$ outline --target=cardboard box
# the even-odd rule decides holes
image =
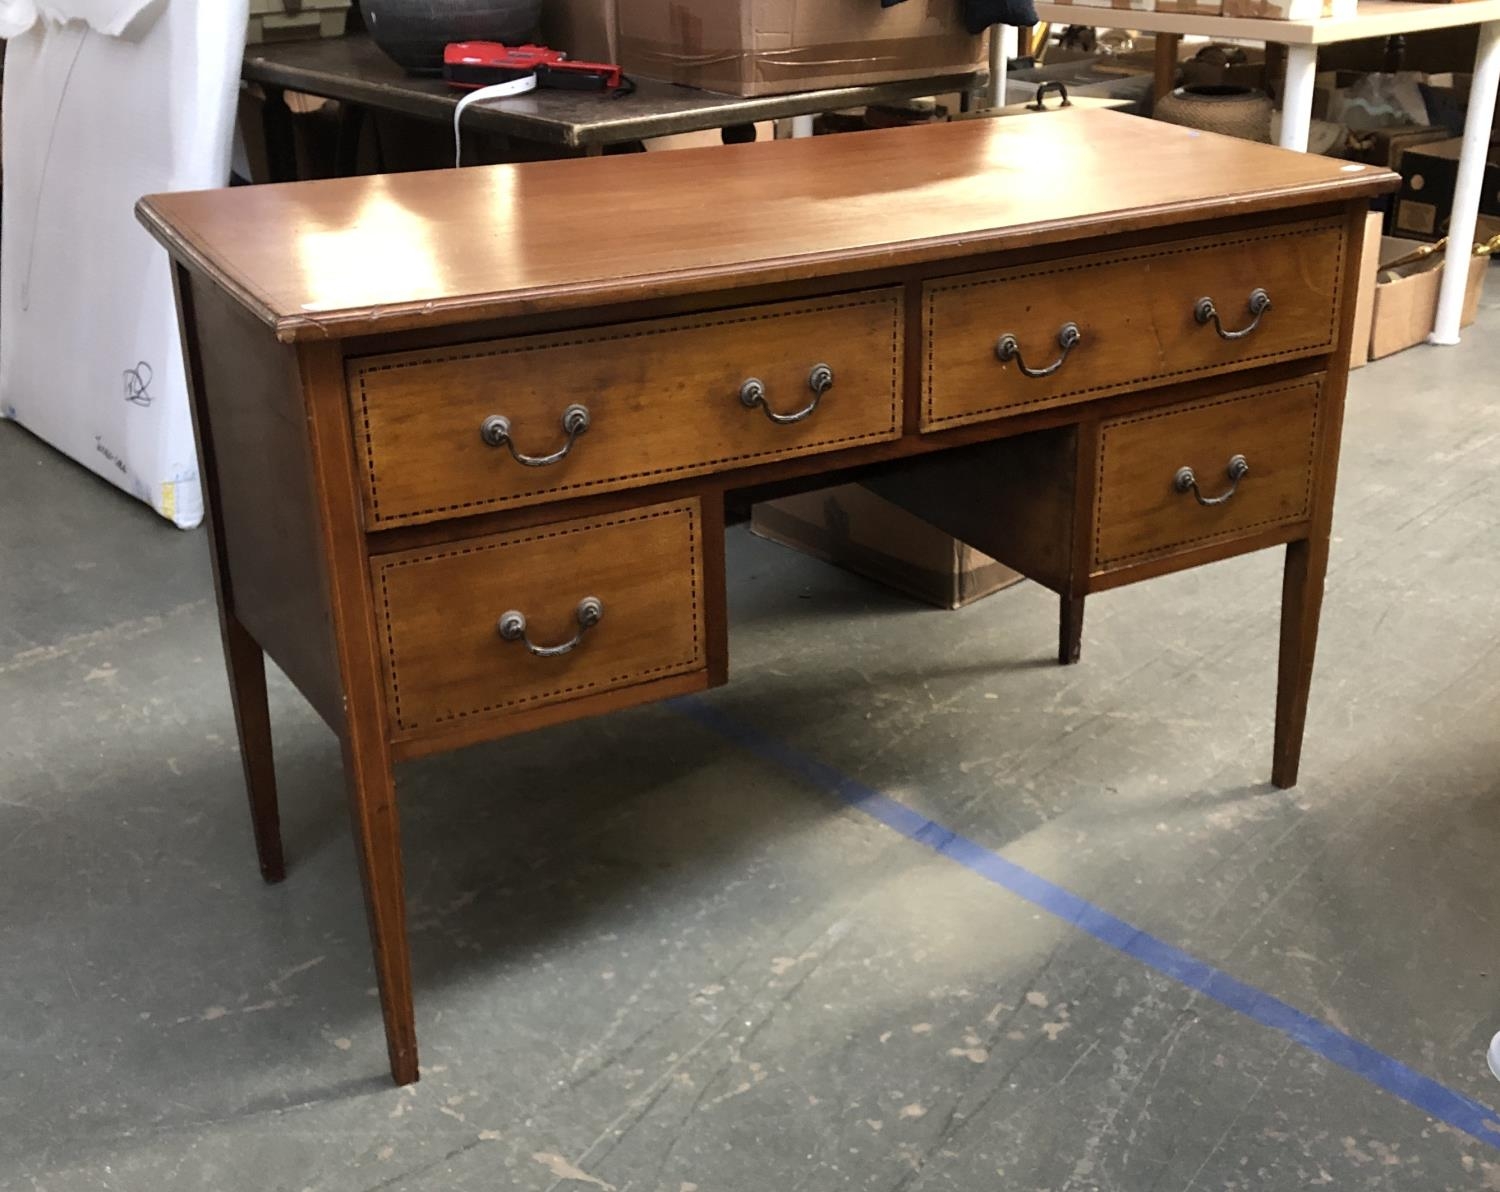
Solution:
[[[987,62],[986,37],[969,35],[961,22],[959,4],[935,6],[913,0],[884,9],[873,0],[617,0],[619,64],[630,74],[741,95],[763,95],[968,72]]]
[[[1428,125],[1400,126],[1363,132],[1349,131],[1342,155],[1349,159],[1392,169],[1398,169],[1403,153],[1416,146],[1446,139],[1450,136],[1444,128]]]
[[[1222,16],[1279,20],[1313,20],[1325,18],[1347,18],[1357,15],[1357,0],[1223,0]]]
[[[1059,0],[1060,3],[1092,8],[1105,8],[1128,11],[1147,12],[1156,11],[1159,7],[1158,0]]]
[[[1374,301],[1381,254],[1381,237],[1384,214],[1373,210],[1367,216],[1362,248],[1360,276],[1355,302],[1350,360],[1350,369],[1362,367],[1368,362],[1368,346],[1371,341]]]
[[[250,0],[246,43],[251,44],[340,36],[345,32],[351,0]]]
[[[548,0],[543,9],[542,38],[546,46],[566,52],[571,58],[584,61],[614,63],[618,60],[616,0]]]
[[[1402,154],[1399,166],[1403,181],[1396,202],[1392,231],[1434,241],[1446,235],[1450,219],[1462,139],[1451,138],[1407,148]],[[1482,182],[1479,213],[1483,217],[1500,218],[1500,146],[1492,141]]]
[[[1198,15],[1223,15],[1223,0],[1154,0],[1154,10],[1160,12],[1184,13]]]
[[[1444,263],[1444,253],[1434,252],[1422,260],[1398,270],[1400,277],[1387,281],[1377,280],[1374,298],[1369,359],[1377,359],[1426,341],[1433,328]],[[1490,260],[1486,255],[1470,258],[1469,275],[1460,325],[1466,326],[1474,322]],[[1392,237],[1382,237],[1381,262],[1392,261],[1417,248],[1423,247],[1425,242]]]
[[[951,609],[961,607],[1018,582],[1024,577],[860,486],[851,484],[756,504],[752,514],[752,531],[760,536],[803,551],[938,606]]]

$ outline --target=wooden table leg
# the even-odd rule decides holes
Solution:
[[[364,124],[364,107],[344,100],[340,105],[340,109],[335,158],[335,173],[337,177],[352,177],[358,173],[359,152],[361,136]]]
[[[1279,788],[1288,789],[1297,783],[1329,549],[1328,539],[1294,541],[1287,547],[1284,571],[1275,733],[1271,782]]]
[[[297,181],[297,166],[295,132],[292,114],[286,102],[284,89],[277,87],[265,87],[262,119],[266,149],[267,165],[271,182]]]
[[[172,278],[182,336],[190,412],[194,427],[210,557],[231,698],[260,871],[267,883],[283,881],[285,869],[280,829],[263,650],[235,615],[225,548],[216,448],[205,407],[202,362],[197,348],[196,313],[180,266],[173,269]]]
[[[1064,594],[1060,598],[1059,663],[1063,665],[1070,665],[1078,662],[1081,655],[1081,638],[1084,620],[1085,598],[1072,598]]]
[[[392,1076],[398,1085],[414,1083],[419,1075],[396,790],[387,729],[384,682],[376,645],[380,633],[369,578],[359,474],[344,388],[343,363],[337,341],[302,349],[302,378],[319,489],[323,496],[322,523],[328,587],[344,704],[340,733],[349,806],[359,863]]]
[[[1157,34],[1155,40],[1153,99],[1158,100],[1169,94],[1174,89],[1178,62],[1179,45],[1181,38],[1181,34]]]
[[[398,1086],[413,1083],[418,1080],[418,1068],[410,958],[406,929],[405,900],[397,802],[390,754],[376,726],[358,725],[356,714],[351,714],[343,751],[350,814],[354,832],[392,1075]]]
[[[261,875],[270,884],[284,880],[285,868],[279,818],[263,651],[234,615],[221,605],[220,617],[222,636],[243,770]]]

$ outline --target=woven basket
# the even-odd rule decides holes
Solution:
[[[1231,85],[1189,85],[1176,89],[1156,102],[1153,114],[1157,120],[1263,143],[1270,141],[1270,124],[1273,108],[1272,101],[1263,91]]]

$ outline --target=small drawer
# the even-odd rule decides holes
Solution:
[[[500,717],[514,710],[572,699],[706,668],[701,514],[695,499],[465,540],[441,547],[381,555],[371,561],[380,613],[389,714],[396,735],[408,735],[470,718]]]
[[[835,297],[351,360],[347,368],[364,487],[367,525],[375,529],[642,485],[689,475],[892,439],[899,436],[903,323],[901,290],[894,288]]]
[[[1249,390],[1106,421],[1101,426],[1092,571],[1097,574],[1214,543],[1304,522],[1310,517],[1323,384],[1322,374],[1298,382]]]
[[[983,420],[1022,409],[1059,405],[1160,382],[1180,380],[1331,351],[1335,345],[1345,240],[1341,221],[1324,220],[1039,264],[928,283],[924,293],[925,357],[921,429],[934,430]]]

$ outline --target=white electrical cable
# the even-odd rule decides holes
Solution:
[[[514,80],[481,88],[470,93],[456,105],[454,117],[455,162],[456,169],[462,165],[462,139],[461,122],[463,114],[472,104],[483,101],[510,97],[526,93],[536,89],[538,79],[534,73]]]

